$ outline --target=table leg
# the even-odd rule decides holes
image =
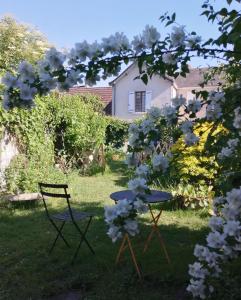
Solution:
[[[116,263],[117,265],[120,260],[120,258],[122,254],[126,249],[128,246],[130,251],[132,259],[134,265],[139,278],[140,279],[142,279],[142,276],[138,265],[137,262],[134,251],[132,246],[131,241],[128,234],[126,233],[124,236],[120,247],[116,258]]]
[[[153,236],[153,235],[155,231],[159,239],[160,243],[165,255],[167,260],[169,264],[171,263],[164,241],[158,228],[158,224],[160,217],[162,213],[162,208],[160,211],[156,216],[154,214],[150,204],[148,204],[151,216],[152,216],[152,220],[151,222],[153,223],[152,228],[150,234],[149,234],[144,246],[143,253],[145,253]]]

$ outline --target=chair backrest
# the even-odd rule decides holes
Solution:
[[[42,183],[38,183],[40,191],[44,205],[46,213],[48,217],[50,216],[49,213],[48,207],[46,203],[47,198],[58,198],[65,199],[67,202],[68,208],[72,219],[73,217],[72,210],[70,204],[70,197],[71,197],[67,190],[68,189],[68,185],[66,184],[56,184]],[[56,192],[54,191],[53,193],[53,190],[56,190]]]

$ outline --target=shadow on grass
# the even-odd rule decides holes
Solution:
[[[117,299],[189,299],[184,290],[188,280],[187,272],[188,264],[194,260],[192,254],[195,243],[203,241],[206,230],[191,230],[187,227],[179,227],[175,224],[169,225],[160,225],[160,230],[165,241],[166,247],[171,259],[171,266],[169,266],[160,247],[159,240],[154,237],[147,252],[143,254],[144,243],[151,229],[144,219],[140,219],[140,235],[132,239],[137,258],[145,278],[140,282],[137,277],[128,251],[126,251],[119,266],[115,266],[115,258],[121,241],[113,244],[106,234],[107,228],[103,218],[103,208],[101,202],[87,202],[79,204],[75,203],[73,207],[94,213],[95,217],[87,234],[88,240],[96,251],[96,255],[92,255],[89,250],[84,244],[74,265],[70,264],[72,256],[78,244],[78,234],[75,238],[68,236],[76,230],[71,224],[66,226],[64,233],[71,244],[71,249],[67,248],[63,242],[59,240],[56,247],[50,256],[48,250],[55,236],[55,231],[46,218],[42,205],[37,205],[32,209],[25,210],[16,208],[10,214],[8,209],[2,209],[0,213],[0,274],[1,278],[0,287],[0,299],[47,299],[51,296],[60,294],[67,291],[80,290],[84,299],[96,299],[100,300]],[[59,207],[52,209],[52,212],[62,211]]]
[[[128,182],[130,178],[130,176],[129,171],[127,165],[123,162],[125,161],[115,160],[108,160],[108,165],[110,169],[113,174],[117,174],[119,177],[119,178],[114,180],[115,183],[120,186],[126,187]]]

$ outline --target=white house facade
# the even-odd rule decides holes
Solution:
[[[171,105],[171,99],[182,94],[186,99],[193,99],[194,96],[191,90],[201,90],[200,84],[203,80],[203,73],[208,69],[190,69],[190,73],[184,78],[179,76],[177,79],[167,78],[163,78],[158,75],[153,75],[146,85],[139,79],[135,79],[139,74],[139,70],[137,64],[134,63],[130,66],[109,84],[112,86],[112,116],[129,121],[142,117],[150,107],[155,106],[161,108],[166,105]],[[218,86],[218,81],[216,77],[208,86],[205,86],[205,90],[217,90]]]

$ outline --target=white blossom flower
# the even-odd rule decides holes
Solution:
[[[186,35],[184,30],[184,26],[178,26],[180,27],[175,26],[171,29],[173,30],[170,37],[171,38],[171,42],[172,46],[177,47],[184,45]]]
[[[147,134],[151,131],[155,131],[155,125],[153,121],[154,120],[148,119],[144,119],[141,124],[140,128],[145,135]]]
[[[209,273],[207,269],[203,267],[203,265],[198,262],[195,262],[195,263],[191,265],[190,263],[189,268],[189,274],[193,277],[201,279],[205,279],[205,278]]]
[[[134,236],[139,233],[139,231],[138,224],[136,220],[127,219],[126,221],[125,219],[124,229],[132,236]]]
[[[45,56],[46,64],[48,64],[52,71],[53,70],[58,70],[63,68],[63,64],[66,58],[66,57],[62,52],[58,51],[54,48],[52,48],[47,51]]]
[[[172,103],[174,107],[178,108],[186,103],[186,98],[185,98],[181,96],[171,99]]]
[[[129,167],[137,166],[138,162],[138,159],[136,155],[132,153],[128,153],[126,156],[126,158],[125,162],[128,166]]]
[[[235,138],[237,139],[232,139],[228,140],[228,142],[227,143],[230,148],[235,149],[237,146],[239,142],[239,139]]]
[[[192,99],[188,101],[187,111],[193,113],[197,113],[201,108],[201,102],[199,100],[195,99]]]
[[[222,227],[224,222],[223,218],[214,216],[213,215],[210,219],[209,223],[209,227],[213,230],[212,231],[220,230]]]
[[[180,126],[180,128],[184,134],[191,133],[192,127],[193,129],[193,125],[192,121],[188,120],[186,121],[184,121]]]
[[[241,208],[241,187],[238,189],[233,189],[229,192],[227,193],[226,197],[228,204],[230,208],[231,209],[235,209],[233,210],[239,211]]]
[[[235,115],[234,113],[234,117],[233,126],[238,129],[241,129],[241,108],[239,107],[237,107],[234,111]]]
[[[32,83],[34,82],[36,78],[34,69],[32,65],[28,62],[27,61],[23,61],[19,64],[18,69],[18,71],[20,75],[21,80],[24,81],[29,81],[27,82]]]
[[[20,90],[20,98],[25,101],[28,101],[33,100],[35,94],[37,93],[37,89],[36,88],[32,88],[27,84],[21,84],[19,88]]]
[[[87,55],[89,59],[93,59],[95,57],[100,53],[101,53],[101,45],[96,41],[94,42],[93,43],[89,45],[89,47]]]
[[[14,76],[9,72],[5,72],[7,73],[2,77],[1,82],[8,88],[17,88],[19,84],[18,83],[18,78]]]
[[[50,75],[49,73],[45,72],[46,73],[41,73],[39,76],[39,78],[43,88],[47,89],[47,91],[52,90],[50,89],[55,89],[57,86],[57,80],[51,76]]]
[[[159,171],[166,172],[167,169],[169,165],[168,159],[161,153],[160,154],[154,155],[152,159],[152,163],[153,167],[154,170]]]
[[[84,62],[90,54],[90,47],[89,43],[85,40],[82,42],[80,42],[75,44],[75,48],[70,52],[70,58],[75,59],[76,59],[81,62]]]
[[[103,38],[102,41],[102,47],[105,54],[110,53],[115,54],[122,50],[126,50],[130,48],[130,45],[128,39],[124,33],[122,32],[123,33],[116,32],[115,34],[110,36],[107,38]]]
[[[163,53],[162,58],[162,60],[165,64],[174,65],[177,63],[177,59],[174,54],[170,53]]]
[[[224,159],[231,156],[233,154],[233,150],[231,148],[227,147],[224,147],[220,150],[222,151],[218,154],[218,158],[220,159]]]
[[[195,144],[199,141],[199,137],[194,134],[194,133],[189,132],[187,133],[186,133],[184,137],[184,141],[186,145],[191,146]]]
[[[134,147],[138,145],[139,143],[139,133],[138,135],[136,134],[130,134],[128,138],[128,144],[132,147]]]
[[[147,117],[154,120],[155,121],[161,117],[162,116],[162,112],[160,108],[154,106],[150,108],[147,113]]]
[[[145,203],[140,199],[138,197],[136,201],[134,201],[134,208],[136,209],[138,213],[143,214],[147,212],[148,212],[148,207],[146,203]]]
[[[130,210],[132,209],[132,205],[130,203],[127,199],[122,199],[121,201],[120,199],[116,205],[116,209],[117,215],[122,216],[120,217],[125,217],[129,215]]]
[[[136,35],[138,36],[134,36],[132,43],[131,43],[134,50],[137,54],[141,52],[145,49],[147,48],[147,46],[145,42],[144,37],[141,35]]]
[[[129,189],[135,194],[141,194],[145,193],[145,192],[148,188],[146,184],[146,180],[143,178],[136,178],[134,179],[129,181],[128,186]]]
[[[238,221],[229,220],[226,224],[225,223],[223,229],[225,234],[231,236],[236,236],[238,233],[240,236],[241,230],[240,222]]]
[[[191,294],[192,292],[193,297],[200,297],[201,299],[205,299],[206,297],[205,291],[206,287],[204,283],[204,280],[202,279],[196,280],[192,279],[191,278],[190,283],[187,288],[187,292],[188,290]]]
[[[240,210],[239,209],[235,209],[235,207],[226,203],[223,207],[221,211],[223,215],[223,217],[227,220],[235,220],[239,214],[240,212]]]
[[[109,228],[108,232],[107,230],[107,234],[112,240],[112,242],[116,242],[118,239],[122,237],[122,232],[120,231],[120,227],[114,226],[116,225],[111,225]]]
[[[211,102],[208,106],[207,104],[206,111],[206,116],[207,120],[213,120],[211,121],[219,119],[222,115],[222,110],[220,104],[216,102]]]
[[[222,92],[212,91],[210,92],[209,93],[208,100],[211,100],[213,102],[224,102],[225,100],[225,94]]]
[[[142,36],[146,46],[149,48],[151,48],[155,42],[156,43],[160,38],[160,34],[154,26],[152,26],[146,25],[146,26],[142,33]]]
[[[139,177],[144,177],[144,178],[148,176],[150,169],[149,171],[149,166],[145,164],[142,164],[136,169],[135,174]]]
[[[177,112],[176,108],[175,108],[171,106],[164,106],[162,109],[162,113],[163,115],[166,119],[168,123],[172,123],[173,121],[177,119]]]
[[[134,123],[130,124],[130,125],[128,129],[128,133],[131,134],[139,134],[140,130],[138,125]]]
[[[105,220],[107,223],[111,223],[116,219],[117,215],[117,213],[116,206],[106,206],[104,207],[105,213]]]
[[[195,34],[191,34],[187,36],[186,41],[186,45],[191,48],[197,46],[201,41],[201,37]]]
[[[207,237],[206,239],[209,247],[213,248],[222,249],[222,248],[226,243],[225,239],[226,237],[227,236],[216,231],[214,232],[210,232]]]

